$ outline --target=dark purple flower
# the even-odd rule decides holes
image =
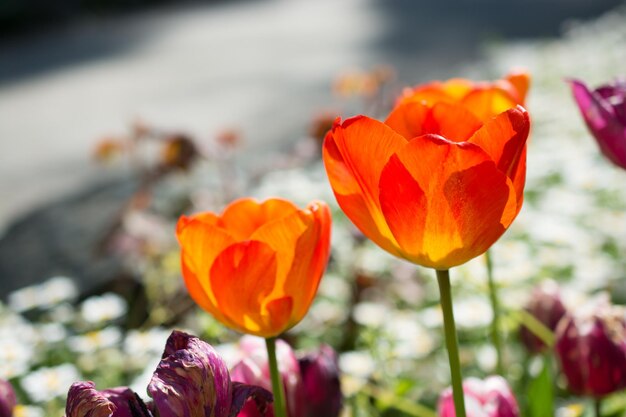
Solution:
[[[11,384],[7,381],[0,379],[0,417],[11,417],[13,414],[13,410],[17,402],[15,393]]]
[[[601,397],[626,387],[626,319],[623,308],[610,305],[608,300],[604,299],[589,304],[564,317],[559,324],[557,330],[555,348],[561,370],[567,381],[569,389],[575,394]]]
[[[232,383],[226,366],[222,359],[210,345],[193,336],[175,330],[169,337],[161,360],[148,387],[148,392],[154,401],[147,405],[131,390],[124,387],[97,391],[93,382],[80,382],[73,384],[69,391],[66,408],[66,417],[200,417],[235,417],[243,407],[256,410],[259,417],[270,417],[272,395],[264,388],[237,383]]]
[[[334,417],[338,417],[342,406],[342,395],[340,385],[338,363],[337,356],[335,352],[330,346],[322,345],[319,350],[311,353],[299,359],[300,369],[303,384],[305,404],[303,417],[315,417],[319,416]]]
[[[566,309],[561,299],[558,285],[553,280],[548,280],[543,282],[538,286],[534,288],[525,309],[548,329],[555,331],[557,325],[560,320],[566,313]],[[526,327],[521,325],[520,330],[520,336],[523,343],[528,350],[532,353],[539,353],[546,349],[546,344]]]
[[[618,80],[610,84],[603,85],[591,92],[584,83],[578,80],[569,80],[575,99],[589,129],[596,139],[604,155],[619,167],[626,169],[626,80]]]
[[[476,378],[468,378],[463,381],[463,389],[465,396],[466,417],[519,417],[519,410],[517,402],[510,388],[505,379],[499,376],[490,376],[483,380]],[[439,417],[456,417],[451,387],[447,388],[440,396],[438,403],[438,413]]]

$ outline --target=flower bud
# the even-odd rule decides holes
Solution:
[[[561,299],[558,285],[552,280],[542,282],[539,286],[534,288],[530,299],[524,309],[533,316],[547,328],[554,332],[559,321],[566,314],[566,309]],[[525,347],[532,353],[539,353],[547,348],[544,342],[534,334],[525,326],[520,326],[520,337]]]
[[[624,309],[610,304],[606,298],[592,302],[575,312],[565,316],[558,325],[555,348],[561,371],[566,378],[569,389],[575,394],[601,397],[626,387],[626,319]]]
[[[13,410],[17,402],[15,393],[11,384],[7,381],[0,379],[0,417],[11,417],[13,414]]]
[[[490,376],[483,380],[476,378],[468,378],[464,380],[463,385],[466,413],[467,417],[519,417],[519,409],[515,398],[505,379],[499,376]],[[452,391],[450,387],[442,392],[438,402],[438,413],[439,417],[456,417]]]
[[[303,417],[315,417],[320,416],[331,417],[335,417],[339,416],[342,404],[342,396],[340,385],[338,363],[336,352],[329,345],[322,345],[318,351],[309,354],[299,359],[300,369],[303,385],[305,404]]]

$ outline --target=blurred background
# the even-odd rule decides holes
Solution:
[[[0,301],[12,290],[61,274],[78,279],[83,290],[108,280],[118,271],[115,259],[94,255],[95,248],[115,221],[117,213],[139,186],[131,166],[105,170],[93,162],[94,147],[103,138],[126,134],[131,126],[150,122],[170,131],[183,131],[201,138],[211,138],[232,130],[242,139],[231,162],[245,175],[252,175],[259,166],[273,163],[268,157],[293,146],[306,133],[314,114],[337,105],[332,83],[343,73],[385,66],[393,75],[392,89],[433,79],[472,75],[458,71],[484,58],[485,46],[523,40],[558,38],[571,22],[592,19],[623,3],[616,0],[530,0],[522,2],[491,0],[414,1],[410,0],[225,1],[75,0],[1,0],[0,13]],[[511,65],[525,65],[523,56]]]

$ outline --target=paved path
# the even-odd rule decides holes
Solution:
[[[131,118],[137,115],[162,126],[187,129],[200,134],[210,134],[234,125],[242,130],[250,150],[272,149],[307,124],[312,113],[331,102],[330,81],[342,70],[389,62],[397,66],[403,79],[411,82],[454,74],[459,65],[478,56],[480,41],[490,36],[523,36],[558,32],[558,21],[569,13],[589,13],[583,1],[570,0],[566,10],[562,1],[533,0],[518,11],[502,6],[495,0],[425,2],[409,0],[382,1],[332,0],[270,0],[162,9],[115,19],[85,20],[70,27],[0,44],[0,233],[9,220],[42,203],[58,197],[96,181],[103,173],[94,169],[87,158],[96,139],[104,134],[123,132]],[[617,1],[597,0],[597,10]]]

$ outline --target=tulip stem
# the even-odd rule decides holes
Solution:
[[[456,417],[466,417],[459,356],[457,336],[453,312],[450,281],[449,270],[436,270],[437,277],[440,293],[442,312],[443,310],[445,340],[450,366],[453,395]]]
[[[595,417],[601,417],[601,399],[599,398],[597,398],[592,401],[594,401],[594,405]]]
[[[276,338],[272,337],[270,338],[265,338],[272,385],[272,389],[274,398],[274,411],[275,417],[287,417],[284,391],[279,370],[278,367],[276,355]]]
[[[500,311],[498,299],[497,288],[494,278],[493,269],[493,265],[489,249],[485,254],[486,267],[488,280],[490,300],[493,313],[493,318],[491,324],[491,336],[493,345],[496,351],[496,373],[504,377],[503,354],[502,341],[500,335]]]

